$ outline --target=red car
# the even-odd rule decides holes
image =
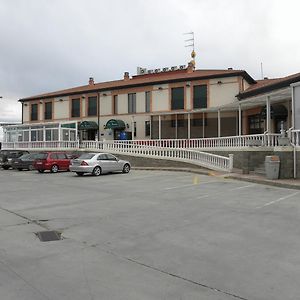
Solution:
[[[48,170],[52,172],[52,173],[56,173],[60,170],[64,170],[67,171],[69,170],[70,160],[65,152],[43,152],[38,154],[34,163],[34,168],[39,171],[38,172],[42,173],[46,170]]]

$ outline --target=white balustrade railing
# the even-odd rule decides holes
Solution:
[[[148,147],[168,148],[191,149],[201,149],[224,148],[239,148],[257,146],[273,147],[278,145],[278,139],[282,136],[279,134],[271,134],[265,133],[265,134],[233,136],[208,138],[192,139],[184,139],[138,140],[114,141],[84,141],[80,143],[77,141],[57,141],[35,142],[30,142],[2,143],[2,149],[9,149],[23,148],[33,149],[54,148],[67,149],[84,148],[103,149],[103,143],[107,146],[120,149],[135,145],[142,145]],[[299,143],[299,131],[293,130],[293,139]]]
[[[291,130],[291,140],[293,144],[294,145],[298,147],[300,146],[300,130]]]

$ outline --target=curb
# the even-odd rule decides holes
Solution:
[[[181,172],[185,172],[204,175],[211,176],[223,177],[226,178],[231,179],[248,182],[260,184],[283,188],[295,189],[300,190],[300,185],[297,185],[281,182],[274,180],[270,180],[262,178],[260,179],[255,178],[245,177],[242,175],[235,175],[231,173],[225,173],[210,170],[202,169],[184,168],[168,167],[132,167],[133,170],[137,170],[160,171],[166,171]]]

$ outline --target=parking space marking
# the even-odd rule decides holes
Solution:
[[[255,209],[260,209],[268,206],[279,202],[285,200],[294,196],[298,194],[299,194],[299,192],[295,192],[295,193],[288,195],[284,197],[282,197],[273,201],[267,203],[262,206],[255,207],[257,208]]]
[[[215,183],[220,182],[219,180],[217,181],[212,181],[200,182],[196,184],[195,183],[183,185],[170,187],[166,188],[163,189],[165,190],[170,190],[183,188],[188,187],[195,186],[203,184],[211,183]]]
[[[251,184],[249,185],[243,186],[231,189],[232,191],[237,190],[238,190],[250,187],[257,185],[255,184]]]

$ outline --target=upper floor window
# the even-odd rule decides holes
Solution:
[[[31,107],[31,121],[35,121],[38,120],[38,104],[32,104]]]
[[[88,97],[88,116],[96,116],[97,114],[97,97],[95,96],[91,96],[93,97]]]
[[[148,91],[146,92],[145,93],[145,112],[150,112],[150,92]]]
[[[185,109],[184,108],[184,89],[183,87],[180,87],[176,88],[172,88],[171,91],[171,110]]]
[[[72,99],[71,117],[80,117],[80,98],[76,98],[78,99]]]
[[[130,93],[132,94],[128,94],[128,113],[136,113],[136,93]]]
[[[207,85],[197,85],[193,87],[193,108],[206,108],[207,106]]]
[[[44,119],[47,120],[52,119],[52,102],[46,102],[44,108],[45,108],[44,113]]]
[[[150,136],[151,132],[151,128],[150,125],[151,127],[150,121],[145,121],[145,136]]]
[[[115,95],[113,97],[113,113],[114,115],[118,114],[118,97],[119,96]]]

